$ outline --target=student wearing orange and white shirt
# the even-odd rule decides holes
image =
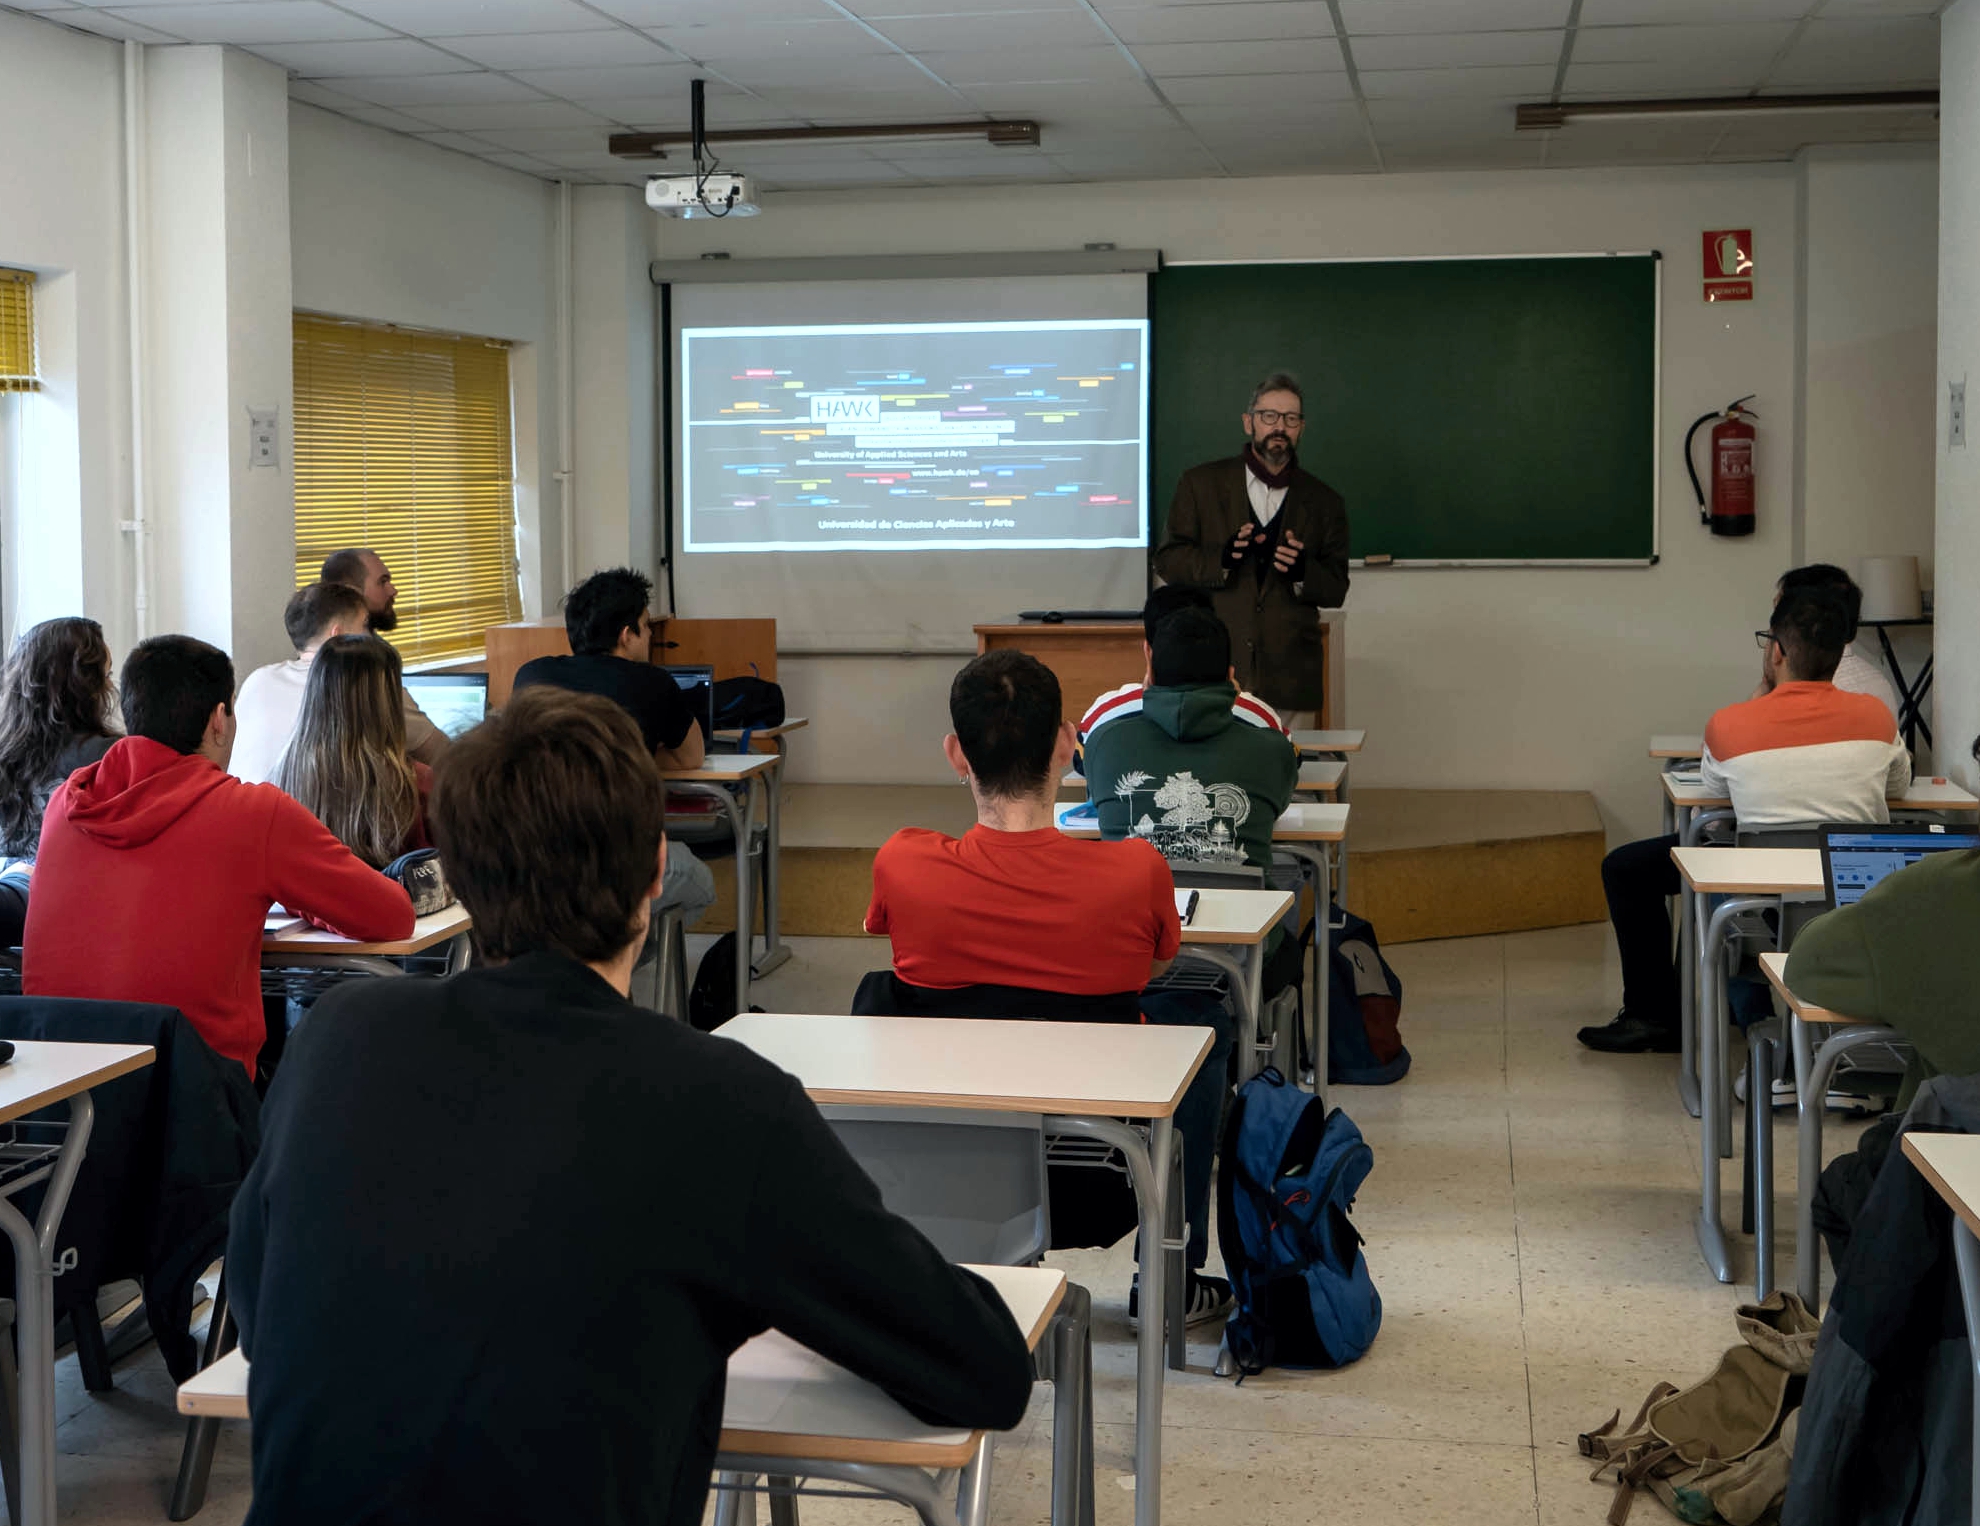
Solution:
[[[1730,798],[1740,826],[1752,828],[1807,822],[1887,822],[1888,798],[1909,786],[1912,765],[1889,708],[1875,696],[1841,690],[1831,682],[1851,630],[1852,616],[1845,596],[1831,587],[1790,587],[1782,593],[1771,618],[1765,656],[1767,682],[1760,696],[1718,711],[1707,726],[1700,778]],[[1603,862],[1603,880],[1622,965],[1625,1004],[1611,1023],[1580,1029],[1578,1039],[1590,1049],[1611,1053],[1674,1052],[1679,1048],[1679,980],[1673,960],[1666,899],[1679,891],[1679,876],[1669,854],[1678,839],[1668,836],[1628,844],[1611,852]]]

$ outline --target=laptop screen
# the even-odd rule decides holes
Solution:
[[[1881,828],[1857,827],[1831,827],[1824,830],[1824,868],[1832,907],[1852,905],[1891,874],[1937,852],[1967,850],[1980,847],[1980,830],[1965,827],[1954,829],[1923,823],[1910,823]]]
[[[457,737],[483,720],[487,709],[488,678],[486,673],[407,674],[404,681],[415,702],[434,724],[451,738]]]
[[[713,693],[714,671],[712,666],[681,665],[664,667],[687,696],[691,710],[701,722],[705,744],[712,744],[714,737],[714,698]]]

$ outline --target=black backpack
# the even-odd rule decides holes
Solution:
[[[778,726],[784,722],[786,714],[783,692],[778,683],[751,676],[718,680],[713,685],[713,702],[715,725],[719,730],[739,730]]]

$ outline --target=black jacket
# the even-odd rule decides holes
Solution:
[[[130,1277],[141,1281],[148,1320],[172,1378],[183,1382],[198,1369],[198,1351],[189,1329],[197,1276],[226,1250],[229,1210],[259,1146],[259,1102],[241,1066],[214,1053],[175,1007],[43,997],[0,997],[0,1039],[149,1044],[157,1051],[152,1065],[91,1089],[95,1123],[55,1244],[58,1258],[73,1250],[77,1261],[54,1282],[58,1313],[90,1305],[99,1287]],[[42,1189],[35,1186],[17,1200],[31,1220],[40,1209]],[[0,1257],[0,1292],[13,1290],[10,1258]],[[67,1118],[66,1103],[37,1116]]]
[[[738,1046],[634,1007],[590,970],[560,955],[540,954],[450,977],[354,981],[328,994],[296,1030],[266,1104],[264,1150],[237,1203],[227,1269],[250,1362],[254,1496],[249,1521],[283,1523],[578,1522],[699,1526],[719,1431],[727,1356],[771,1325],[882,1386],[924,1420],[959,1427],[1011,1428],[1022,1416],[1032,1387],[1029,1353],[1001,1301],[983,1281],[948,1265],[918,1230],[891,1214],[793,1078]]]
[[[1820,1336],[1800,1415],[1782,1526],[1969,1526],[1971,1502],[1973,1384],[1966,1327],[1952,1253],[1950,1211],[1902,1150],[1892,1147],[1853,1228]],[[1980,1132],[1980,1078],[1938,1078],[1923,1086],[1905,1121],[1905,1130]]]
[[[1223,566],[1224,547],[1244,523],[1253,518],[1242,455],[1192,468],[1180,478],[1153,566],[1165,583],[1209,588],[1217,614],[1229,628],[1237,684],[1282,710],[1320,710],[1324,689],[1319,608],[1341,606],[1348,591],[1349,522],[1342,496],[1311,473],[1295,470],[1265,547],[1254,547],[1235,569]],[[1260,582],[1255,568],[1289,531],[1306,547],[1305,562],[1290,576],[1268,569]]]

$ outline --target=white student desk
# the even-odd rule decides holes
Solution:
[[[472,920],[464,905],[456,904],[416,920],[412,934],[408,939],[366,943],[308,926],[263,937],[261,955],[264,968],[342,971],[354,974],[403,975],[403,967],[390,962],[447,946],[447,973],[452,974],[467,967]]]
[[[755,1477],[842,1477],[886,1493],[915,1509],[926,1526],[978,1526],[987,1518],[991,1433],[940,1429],[920,1423],[880,1389],[773,1330],[745,1343],[729,1359],[716,1469],[721,1480],[715,1519],[734,1518],[736,1489],[752,1487]],[[1066,1275],[1056,1269],[973,1266],[1002,1296],[1030,1349],[1035,1350],[1065,1295]],[[197,1417],[248,1420],[248,1361],[238,1347],[183,1384],[176,1395],[179,1413]],[[958,1500],[943,1499],[941,1474],[952,1474],[962,1469]]]
[[[759,817],[759,799],[765,789],[766,777],[780,765],[776,754],[709,754],[697,770],[662,770],[669,791],[704,796],[718,803],[728,824],[735,846],[737,997],[739,1009],[747,1010],[753,965],[753,887],[751,853]],[[766,844],[765,882],[772,900],[776,893],[776,871],[773,865],[774,845]],[[740,802],[734,787],[742,785]],[[771,913],[766,913],[766,927],[770,925]]]
[[[1734,820],[1729,796],[1707,789],[1694,774],[1665,771],[1661,776],[1667,834],[1675,831],[1684,847],[1700,844],[1708,827]],[[1679,891],[1678,957],[1680,988],[1681,1061],[1678,1080],[1681,1098],[1691,1115],[1699,1116],[1698,1086],[1695,1043],[1698,991],[1692,976],[1695,946],[1692,941],[1695,920],[1688,890]],[[1889,798],[1888,805],[1892,813],[1980,813],[1980,799],[1956,785],[1916,778],[1903,794]]]
[[[55,1493],[55,1407],[53,1290],[55,1238],[94,1124],[91,1087],[153,1064],[155,1051],[146,1045],[18,1041],[11,1062],[0,1069],[0,1145],[0,1227],[12,1245],[15,1260],[18,1344],[18,1399],[22,1513],[25,1526],[54,1526],[57,1516]],[[11,1201],[12,1195],[43,1180],[48,1183],[37,1221],[31,1225]],[[19,1123],[26,1115],[61,1101],[68,1101],[68,1123]]]
[[[1953,1210],[1952,1245],[1968,1330],[1980,1330],[1980,1221],[1980,1135],[1940,1133],[1906,1133],[1901,1136],[1902,1149],[1937,1194]],[[1974,1405],[1973,1440],[1974,1445],[1971,1520],[1980,1522],[1980,1404]],[[1976,1392],[1980,1392],[1980,1341],[1970,1341],[1969,1359],[1975,1362]]]
[[[753,974],[760,978],[788,960],[790,951],[782,944],[779,930],[780,906],[781,792],[786,749],[784,737],[809,726],[808,717],[790,717],[776,726],[741,729],[718,729],[714,737],[727,743],[740,744],[746,735],[754,741],[770,742],[773,765],[765,776],[767,847],[764,872],[765,899],[763,952],[753,962]]]
[[[1797,1082],[1797,1291],[1811,1310],[1820,1312],[1821,1254],[1814,1223],[1814,1190],[1821,1170],[1826,1097],[1837,1062],[1848,1050],[1868,1043],[1898,1041],[1900,1034],[1887,1025],[1861,1021],[1800,1000],[1786,985],[1787,954],[1766,951],[1759,959],[1770,985],[1781,997],[1790,1012],[1790,1032]],[[1766,1230],[1771,1234],[1772,1218],[1771,1151],[1763,1174],[1756,1163],[1756,1235],[1761,1235],[1761,1208],[1766,1209]],[[1760,1241],[1766,1256],[1759,1280],[1771,1292],[1771,1245],[1765,1237]]]
[[[1671,851],[1692,906],[1697,957],[1697,1008],[1702,1167],[1701,1208],[1696,1234],[1706,1263],[1720,1283],[1734,1280],[1720,1212],[1720,1159],[1730,1152],[1730,1093],[1722,1050],[1727,1022],[1724,949],[1733,918],[1745,912],[1779,908],[1785,898],[1819,894],[1825,887],[1819,850],[1804,849],[1679,846]],[[1708,897],[1722,897],[1713,906]]]
[[[1276,819],[1272,836],[1274,846],[1313,868],[1315,876],[1316,918],[1324,922],[1332,919],[1326,914],[1332,885],[1333,846],[1345,840],[1351,808],[1347,804],[1293,803]],[[1317,1043],[1325,1043],[1330,1018],[1327,967],[1321,953],[1331,940],[1317,929],[1312,952],[1313,977],[1317,992],[1315,1002]],[[1081,807],[1075,803],[1055,806],[1054,822],[1066,835],[1097,838],[1101,835],[1096,817],[1069,815]],[[1316,1047],[1315,1093],[1325,1093],[1325,1049]]]
[[[1211,1030],[1150,1025],[948,1019],[742,1014],[717,1030],[796,1076],[817,1104],[996,1111],[1044,1115],[1047,1132],[1098,1139],[1123,1152],[1139,1206],[1141,1255],[1136,1430],[1135,1526],[1159,1526],[1164,1322],[1151,1311],[1168,1310],[1180,1336],[1180,1315],[1163,1284],[1170,1254],[1181,1252],[1180,1234],[1167,1233],[1172,1207],[1167,1198],[1174,1147],[1173,1114],[1214,1041]],[[1147,1120],[1147,1141],[1122,1119]]]
[[[1199,888],[1195,909],[1181,931],[1182,945],[1196,956],[1212,962],[1229,973],[1239,997],[1238,1076],[1240,1084],[1260,1070],[1261,1047],[1257,1028],[1262,1011],[1262,970],[1264,942],[1294,902],[1291,892],[1273,889],[1235,889]]]

